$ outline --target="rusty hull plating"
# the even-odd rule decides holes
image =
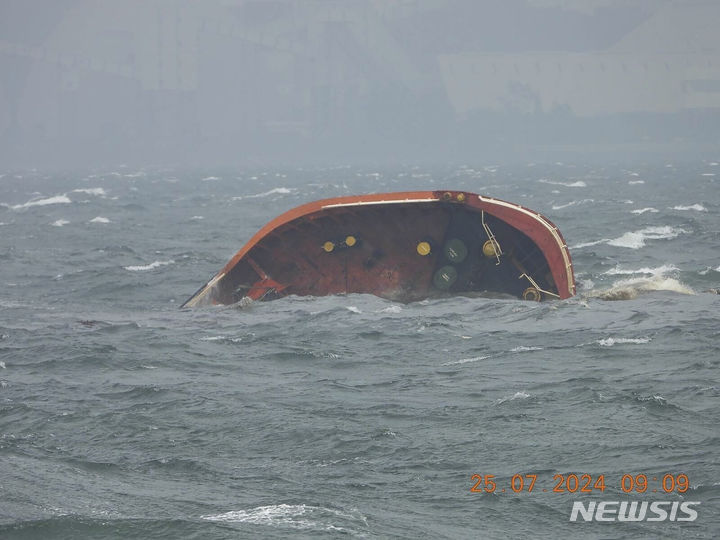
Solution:
[[[400,302],[409,302],[437,296],[478,293],[500,293],[530,300],[572,297],[576,292],[570,253],[560,231],[545,216],[516,204],[463,191],[415,191],[340,197],[312,202],[292,209],[268,223],[206,284],[184,303],[183,307],[269,300],[289,295],[309,295],[318,296],[353,293],[367,293]]]

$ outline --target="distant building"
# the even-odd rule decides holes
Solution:
[[[462,117],[479,110],[527,113],[547,113],[559,108],[569,108],[575,116],[588,117],[627,113],[676,113],[692,109],[720,109],[720,35],[714,22],[720,21],[720,3],[677,3],[666,6],[606,51],[589,53],[547,52],[507,54],[464,53],[438,56],[447,94],[455,112]]]
[[[516,129],[499,118],[493,127],[471,119],[484,114],[542,117],[560,112],[563,118],[589,119],[628,114],[674,115],[720,109],[720,38],[714,24],[720,20],[720,4],[714,1],[659,1],[650,16],[642,10],[605,19],[623,23],[578,50],[569,50],[578,32],[597,21],[592,12],[576,15],[557,7],[564,0],[534,0],[526,5],[529,14],[517,28],[494,28],[488,14],[511,26],[519,1],[492,14],[489,6],[506,4],[473,0],[380,1],[262,0],[75,2],[68,0],[36,13],[31,4],[15,3],[3,8],[0,32],[0,157],[94,156],[100,159],[140,159],[191,157],[211,161],[280,156],[297,157],[326,152],[355,156],[364,151],[370,156],[400,148],[420,153],[488,136],[498,129]],[[569,34],[563,41],[553,37],[562,30]],[[627,6],[612,4],[620,15]],[[545,18],[538,24],[531,18],[539,14]]]

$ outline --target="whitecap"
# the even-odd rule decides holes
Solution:
[[[37,206],[43,206],[55,204],[65,204],[73,202],[64,194],[42,199],[35,199],[22,204],[10,206],[11,209],[15,210]]]
[[[652,402],[662,406],[668,406],[669,402],[665,398],[660,395],[655,395],[651,396],[641,396],[636,399],[640,402]]]
[[[125,269],[131,271],[144,271],[151,270],[157,268],[161,266],[173,264],[176,261],[172,260],[166,261],[155,261],[147,265],[129,266],[122,267]]]
[[[234,343],[238,343],[242,342],[242,338],[232,338],[222,335],[218,336],[209,336],[200,338],[200,341],[212,342],[221,341],[228,341]]]
[[[346,306],[346,309],[351,312],[359,314],[362,313],[360,309],[355,306]]]
[[[380,310],[378,311],[381,313],[400,313],[402,310],[401,306],[393,305]]]
[[[695,203],[697,204],[687,205],[686,206],[680,205],[672,207],[673,210],[685,211],[689,210],[693,210],[697,211],[706,212],[707,210],[705,207],[700,204]]]
[[[630,300],[636,298],[641,294],[656,291],[667,291],[681,294],[692,295],[696,294],[694,290],[676,279],[662,275],[654,275],[650,277],[639,277],[620,280],[608,289],[602,290],[592,291],[587,295],[592,298],[599,298],[605,300]]]
[[[70,221],[62,219],[59,219],[50,224],[56,227],[61,227],[65,225],[70,223]]]
[[[102,224],[110,223],[110,221],[108,218],[100,216],[98,216],[89,221],[89,223],[104,223]]]
[[[446,362],[440,365],[444,366],[455,365],[475,362],[484,360],[490,357],[488,356],[480,356],[478,357],[468,358],[452,361]]]
[[[2,369],[6,369],[6,364],[2,361],[0,361],[0,368]]]
[[[508,401],[513,401],[519,399],[526,399],[532,396],[524,391],[519,391],[512,395],[496,400],[495,403],[497,405],[504,403]]]
[[[619,265],[605,272],[606,275],[624,275],[645,274],[649,274],[654,276],[667,274],[678,270],[678,268],[670,264],[665,264],[655,268],[645,267],[636,270],[626,269],[622,269]]]
[[[714,177],[715,175],[715,173],[703,173],[702,176],[705,177]]]
[[[209,515],[201,516],[204,520],[231,523],[244,523],[271,526],[288,526],[301,529],[318,529],[328,531],[346,531],[342,528],[328,523],[321,523],[329,518],[356,521],[366,526],[368,521],[363,515],[356,512],[347,512],[323,507],[301,504],[297,505],[279,504],[275,505],[261,506],[244,510],[237,510],[215,515]]]
[[[553,205],[552,208],[553,210],[557,210],[577,205],[594,202],[594,199],[584,199],[582,200],[572,201],[569,203],[561,205]]]
[[[609,239],[602,239],[600,240],[594,241],[577,244],[572,247],[572,249],[579,249],[581,248],[594,246],[600,244],[609,242]]]
[[[278,187],[280,188],[275,188],[263,193],[253,195],[232,197],[232,200],[240,200],[248,198],[260,198],[265,197],[276,194],[287,194],[292,193],[293,190],[288,188],[282,187]]]
[[[609,338],[601,339],[594,342],[604,347],[609,347],[613,346],[617,344],[642,344],[649,343],[652,339],[647,337],[637,338],[619,338],[607,337]]]
[[[628,182],[629,185],[643,184],[646,182],[643,180],[633,180]]]
[[[566,182],[562,182],[545,179],[539,179],[538,182],[553,185],[559,185],[567,187],[585,187],[588,185],[584,181]]]
[[[79,193],[83,193],[91,195],[99,196],[103,197],[107,195],[107,194],[103,188],[99,187],[95,188],[77,189],[72,190],[74,191],[72,192]]]
[[[189,218],[192,220],[200,220],[204,219],[204,216],[196,215]]]
[[[670,226],[652,226],[636,231],[628,232],[617,238],[608,241],[606,244],[617,247],[623,247],[633,249],[637,249],[642,248],[647,240],[668,239],[674,238],[687,231],[680,228],[674,228]]]
[[[658,210],[652,207],[647,207],[645,208],[632,210],[631,213],[640,215],[645,213],[648,212],[652,213],[656,213],[659,211]]]
[[[220,177],[214,176],[208,176],[203,178],[200,180],[205,182],[209,181],[216,181],[220,180]]]
[[[534,351],[543,350],[543,348],[541,347],[529,346],[518,346],[510,350],[510,352],[523,352]]]

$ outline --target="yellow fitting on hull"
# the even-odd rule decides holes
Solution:
[[[523,293],[523,299],[530,301],[541,301],[541,295],[540,291],[533,287],[528,287]]]
[[[489,258],[496,257],[497,254],[494,242],[491,240],[487,240],[483,245],[482,250],[483,254],[487,257]]]

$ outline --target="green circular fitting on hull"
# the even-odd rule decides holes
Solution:
[[[467,255],[468,251],[466,246],[464,242],[457,238],[453,238],[446,243],[444,248],[444,252],[448,260],[456,264],[464,261]]]
[[[452,266],[448,266],[442,267],[436,271],[433,277],[433,282],[436,288],[443,290],[449,289],[453,285],[457,278],[457,270]]]

